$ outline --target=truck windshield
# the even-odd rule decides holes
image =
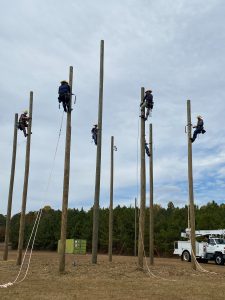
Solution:
[[[216,244],[225,244],[225,240],[221,238],[217,239],[215,239]]]

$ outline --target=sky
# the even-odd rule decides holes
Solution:
[[[0,213],[6,214],[12,151],[14,115],[29,107],[29,92],[34,91],[29,184],[27,202],[27,211],[37,210],[41,207],[48,205],[55,209],[61,209],[63,183],[66,118],[65,114],[54,167],[53,160],[63,111],[58,109],[57,95],[59,83],[63,79],[68,79],[70,66],[74,67],[73,91],[76,95],[77,100],[72,113],[72,132],[69,207],[89,209],[93,205],[94,199],[96,155],[96,148],[91,139],[91,128],[97,121],[98,113],[100,41],[104,40],[105,47],[104,66],[103,131],[100,207],[109,207],[110,160],[110,140],[113,135],[118,150],[115,154],[114,195],[114,205],[134,205],[134,198],[139,196],[139,169],[140,165],[139,132],[140,123],[139,110],[141,87],[152,89],[155,104],[152,116],[146,123],[146,137],[148,138],[149,123],[153,123],[154,179],[154,202],[165,207],[169,201],[180,207],[186,205],[188,200],[187,167],[186,100],[191,99],[192,123],[196,123],[196,116],[200,114],[204,118],[206,134],[200,135],[193,145],[193,168],[195,204],[202,205],[213,200],[219,203],[225,202],[225,129],[223,125],[225,106],[225,24],[224,20],[225,4],[224,0],[151,0],[97,1],[85,0],[67,0],[63,2],[56,0],[22,0],[18,1],[5,1],[2,5],[0,15],[0,82],[1,123],[0,130],[1,139],[0,156]],[[19,212],[21,208],[24,174],[26,140],[19,130],[13,202],[13,214]],[[149,202],[149,189],[148,160],[146,156],[147,184],[147,206]],[[47,189],[48,179],[53,168],[50,184]]]

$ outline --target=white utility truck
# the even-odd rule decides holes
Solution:
[[[195,237],[205,237],[205,240],[200,242],[196,241],[196,258],[204,262],[208,262],[210,260],[214,260],[217,265],[224,265],[225,261],[225,229],[219,230],[199,230],[195,231]],[[190,229],[186,229],[186,231],[181,233],[181,237],[189,239],[186,241],[176,241],[174,244],[174,255],[179,255],[183,261],[191,261],[191,252]]]

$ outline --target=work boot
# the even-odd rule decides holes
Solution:
[[[193,138],[190,138],[191,142],[193,143],[194,142]]]

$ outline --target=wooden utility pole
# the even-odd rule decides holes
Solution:
[[[135,232],[134,239],[134,256],[137,256],[137,200],[135,197],[135,221],[134,228]]]
[[[190,218],[191,238],[191,243],[192,251],[191,255],[192,257],[191,261],[193,270],[196,270],[196,261],[197,260],[193,259],[193,255],[196,256],[195,232],[195,214],[194,201],[193,184],[193,180],[192,159],[192,145],[191,140],[192,134],[191,113],[191,104],[190,100],[187,100],[187,126],[188,132],[187,136],[188,140],[188,172],[189,192],[189,198],[190,214]]]
[[[69,190],[70,168],[70,161],[71,139],[71,110],[68,110],[67,115],[66,135],[65,148],[64,170],[63,194],[62,203],[62,207],[61,228],[60,244],[59,251],[59,272],[62,273],[65,271],[65,254],[66,242],[67,220],[68,200],[69,194]],[[72,96],[73,74],[73,68],[74,67],[70,66],[69,75],[69,84],[71,89],[70,102],[70,109],[72,106]]]
[[[97,263],[98,241],[99,216],[99,206],[100,190],[100,186],[101,164],[101,158],[102,136],[102,123],[103,101],[103,87],[104,65],[104,42],[105,41],[101,40],[100,51],[100,74],[99,93],[99,97],[98,118],[98,122],[97,143],[96,166],[95,190],[94,204],[93,215],[93,223],[92,244],[92,263],[95,264]]]
[[[30,154],[31,134],[32,122],[33,102],[33,93],[31,90],[30,94],[29,113],[29,115],[30,119],[28,125],[28,132],[26,148],[25,170],[24,177],[23,193],[22,200],[22,204],[20,220],[19,237],[18,246],[17,261],[17,265],[21,265],[22,259],[22,253],[24,241],[25,218],[26,208],[27,196],[28,186],[29,174],[30,158]]]
[[[152,128],[152,124],[150,124],[149,129],[149,150],[150,154],[149,161],[149,168],[150,186],[150,208],[149,206],[150,212],[150,229],[149,234],[150,232],[149,243],[149,249],[150,265],[153,265],[154,263],[154,220],[153,201],[153,137],[152,139],[153,133]]]
[[[111,160],[110,177],[110,199],[109,216],[109,242],[108,251],[109,261],[112,262],[112,252],[113,236],[112,231],[113,233],[113,186],[114,168],[114,138],[112,135],[111,140]]]
[[[13,193],[14,183],[15,169],[16,161],[17,141],[17,134],[18,130],[17,127],[18,119],[18,115],[16,112],[15,116],[14,127],[13,147],[12,157],[11,168],[11,172],[9,189],[8,200],[7,215],[6,220],[5,239],[4,249],[3,260],[7,260],[8,258],[8,247],[9,239],[10,225],[11,217],[12,203]]]
[[[145,215],[146,195],[146,177],[145,156],[145,120],[142,116],[141,121],[141,125],[140,146],[141,163],[140,178],[140,206],[139,227],[138,248],[138,266],[141,270],[143,267],[143,263],[144,243],[144,239],[145,219]],[[144,96],[144,89],[142,86],[141,91],[141,101],[143,100]],[[145,114],[145,108],[141,109],[141,115],[144,116]]]

